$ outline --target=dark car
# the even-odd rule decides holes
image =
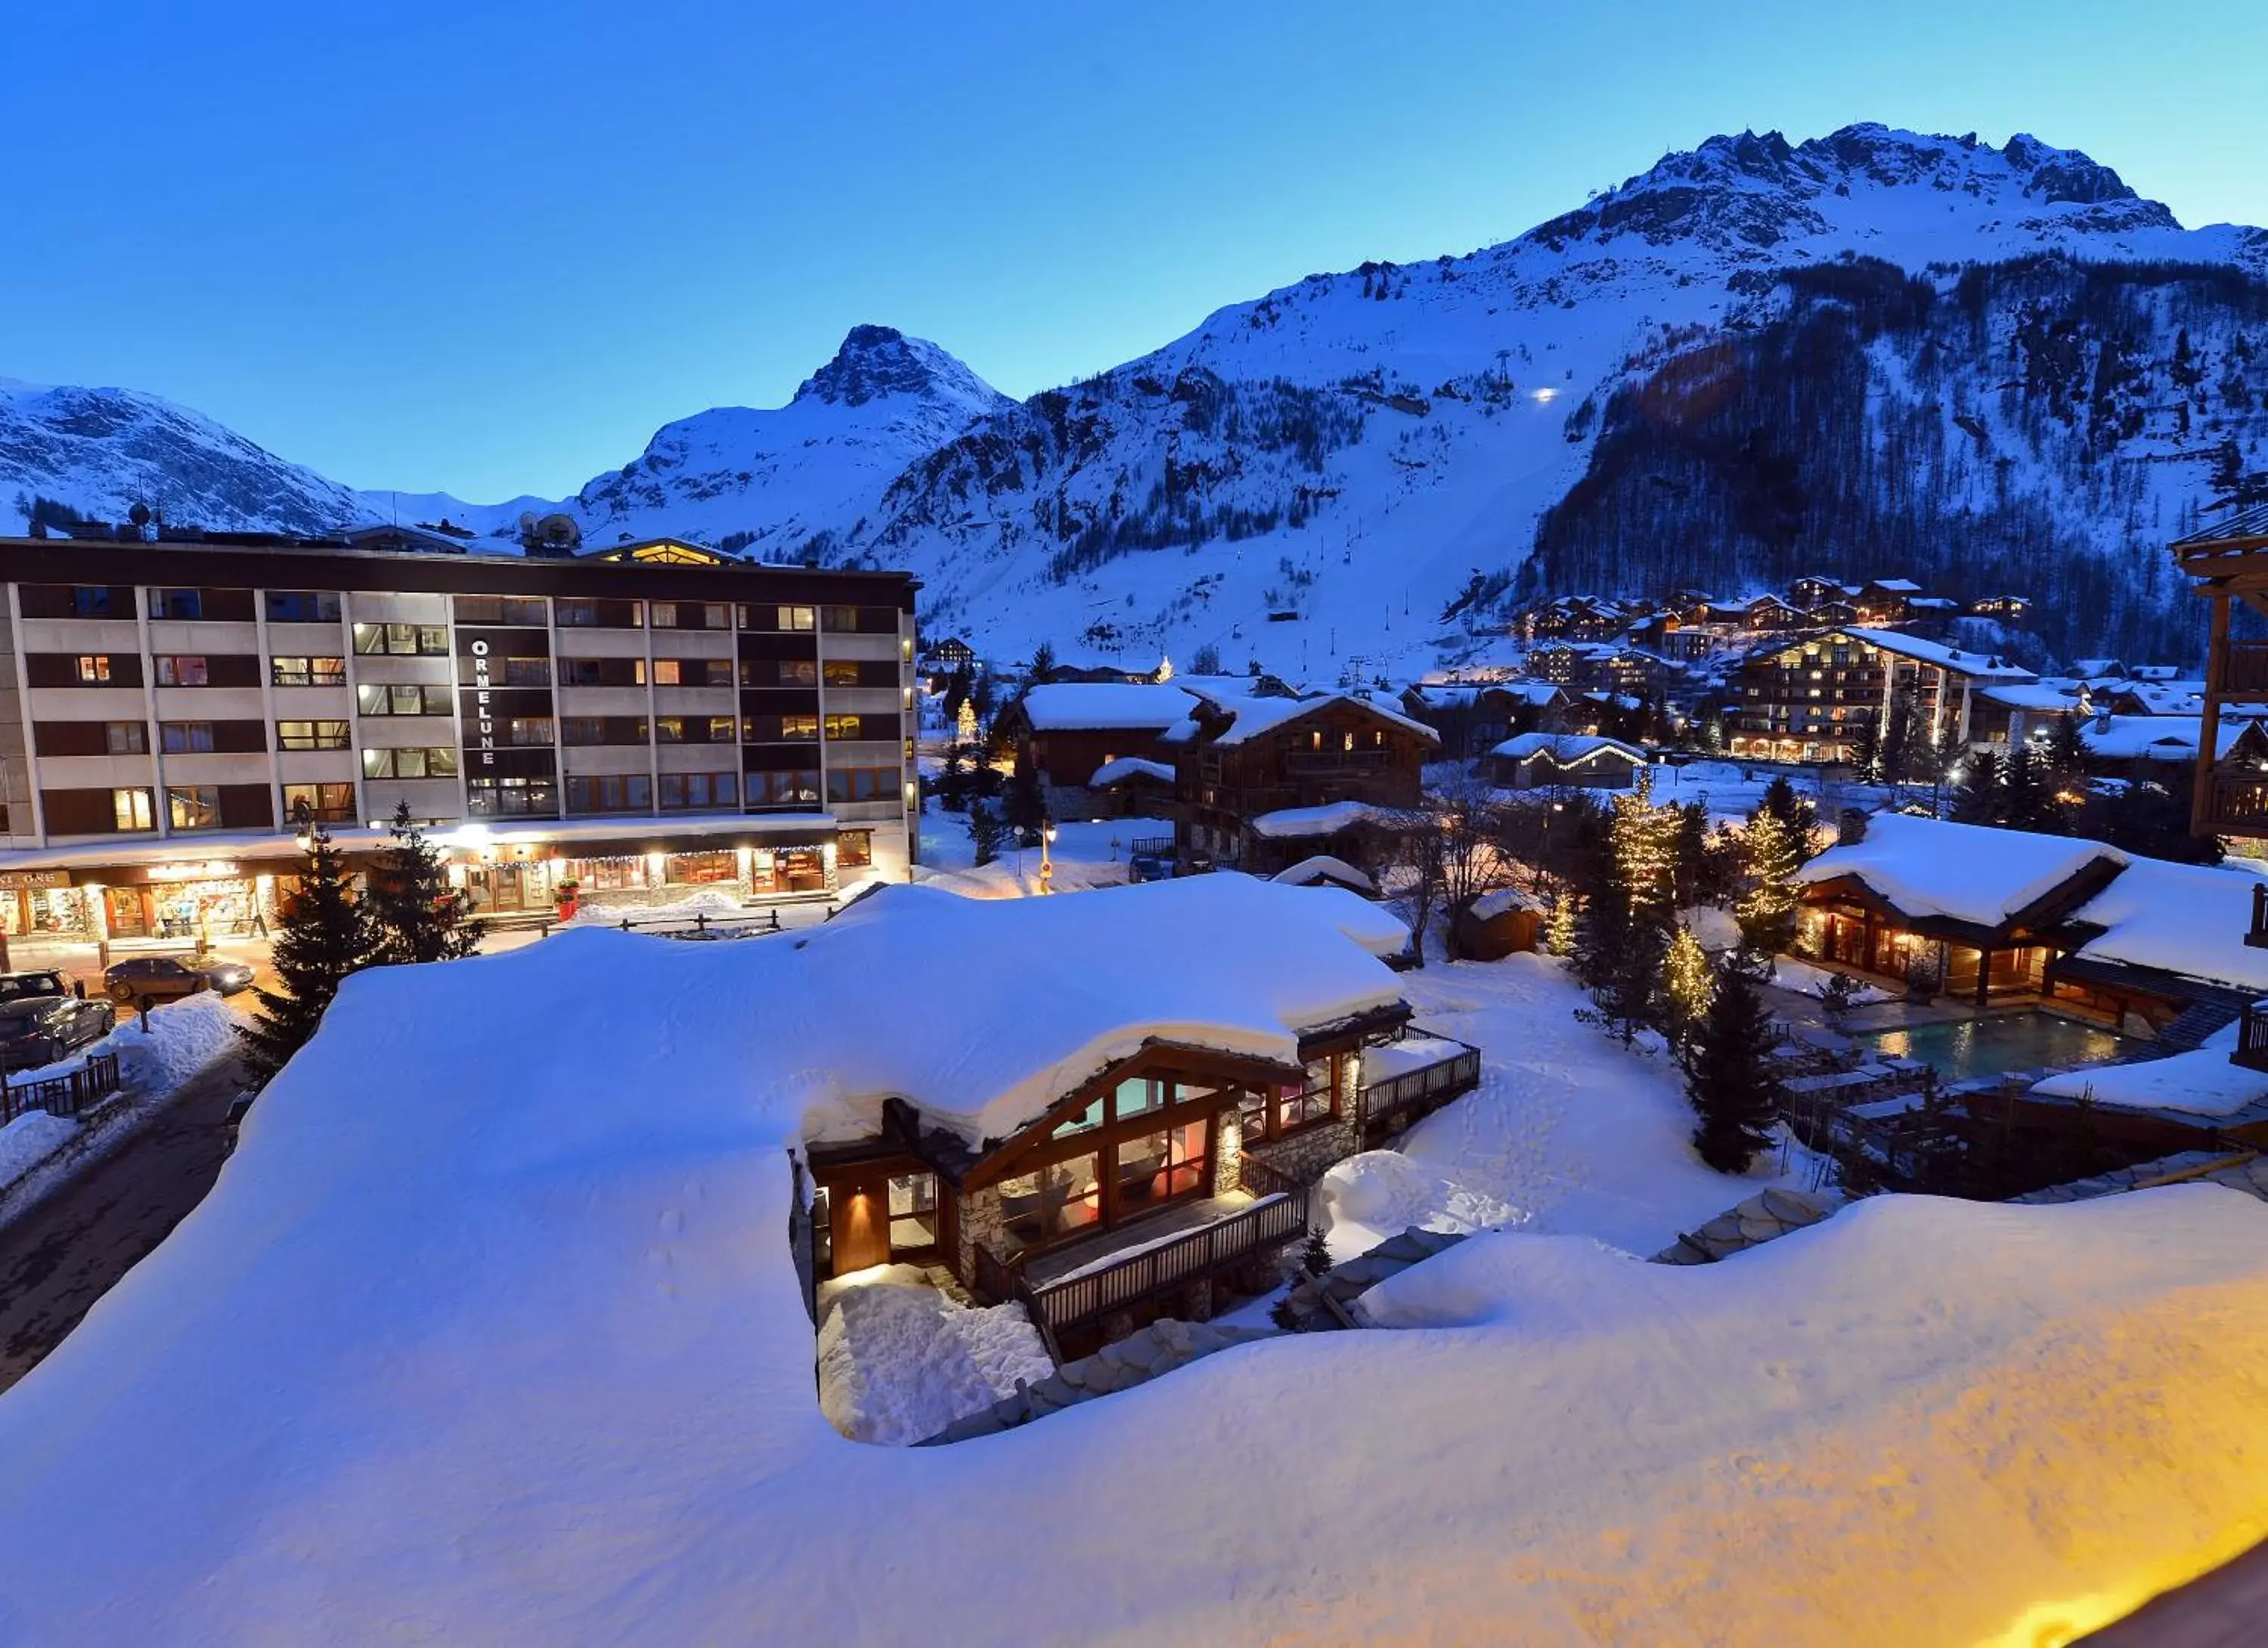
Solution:
[[[0,974],[0,1003],[30,997],[57,997],[85,994],[84,986],[67,981],[61,973],[50,970]]]
[[[104,974],[107,993],[114,1002],[136,1004],[169,1001],[211,989],[227,996],[248,987],[254,980],[253,967],[213,953],[183,957],[164,956],[138,957],[114,964]]]
[[[13,1070],[40,1067],[55,1062],[73,1049],[100,1039],[114,1027],[114,1009],[107,1002],[91,1001],[70,995],[22,995],[0,1002],[0,1069]]]

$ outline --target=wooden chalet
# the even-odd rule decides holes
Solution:
[[[1188,712],[1189,695],[1175,686],[1121,681],[1052,682],[1032,687],[1002,712],[1002,719],[1014,741],[1018,770],[1037,778],[1044,806],[1057,817],[1086,817],[1105,812],[1086,791],[1096,773],[1130,759],[1169,768],[1174,758],[1160,736]]]
[[[1411,1014],[1381,957],[1408,937],[1391,912],[1330,887],[1285,887],[1222,875],[1005,904],[1045,904],[1045,911],[954,912],[955,921],[1020,927],[992,950],[1004,962],[998,1025],[1027,1024],[1028,1048],[986,1049],[1043,1083],[1008,1109],[925,1111],[921,1093],[887,1095],[872,1129],[807,1145],[809,1272],[814,1284],[887,1263],[942,1268],[982,1300],[1021,1300],[1057,1354],[1077,1354],[1160,1314],[1207,1318],[1226,1297],[1273,1286],[1277,1254],[1307,1233],[1311,1185],[1331,1163],[1371,1145],[1477,1080],[1477,1056],[1462,1044],[1393,1064],[1393,1082],[1365,1082],[1365,1051],[1402,1041]],[[1187,941],[1209,929],[1225,935],[1212,946]],[[1065,1056],[1067,1034],[1090,1051]]]
[[[1491,778],[1499,787],[1524,789],[1568,787],[1625,790],[1634,788],[1651,761],[1644,748],[1601,735],[1554,734],[1538,732],[1521,734],[1497,745],[1488,754]]]
[[[1549,681],[1517,681],[1484,683],[1418,683],[1407,688],[1400,696],[1403,714],[1433,729],[1440,739],[1440,754],[1451,759],[1470,759],[1514,732],[1545,725],[1563,725],[1574,715],[1574,699],[1564,687]]]
[[[1338,693],[1305,699],[1236,697],[1198,690],[1185,720],[1164,734],[1177,771],[1174,808],[1176,856],[1183,868],[1232,867],[1267,876],[1318,852],[1361,863],[1367,855],[1359,836],[1378,813],[1416,808],[1422,798],[1422,766],[1438,749],[1440,736],[1421,722],[1372,702]]]

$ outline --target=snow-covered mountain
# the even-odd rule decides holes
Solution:
[[[509,536],[522,510],[573,513],[593,545],[667,531],[770,558],[906,565],[926,581],[924,622],[1012,656],[1036,642],[1145,663],[1213,645],[1231,669],[1251,658],[1317,680],[1468,651],[1523,585],[1655,592],[1666,582],[1731,589],[1799,571],[1913,574],[1965,593],[2012,588],[2038,597],[2074,650],[2158,652],[2191,644],[2191,615],[2164,571],[2163,543],[2215,485],[2260,469],[2268,408],[2268,232],[2224,225],[2190,232],[2088,157],[2020,136],[2001,146],[1861,125],[1796,145],[1774,134],[1713,138],[1519,238],[1466,256],[1320,275],[1214,314],[1182,340],[1086,381],[1012,403],[937,346],[865,327],[782,409],[716,408],[663,429],[641,457],[566,499],[472,507],[448,497],[364,494],[363,504]],[[0,500],[24,482],[0,445]],[[105,500],[129,495],[125,481],[87,471]]]
[[[70,510],[96,519],[123,520],[135,504],[143,504],[174,520],[226,529],[320,533],[369,517],[353,491],[277,457],[208,418],[151,395],[121,388],[49,387],[0,378],[0,534],[23,533],[36,511],[60,524]]]
[[[442,516],[495,539],[512,540],[520,513],[564,511],[578,519],[587,547],[672,533],[764,560],[835,559],[880,524],[871,514],[891,482],[912,462],[957,436],[979,418],[1012,409],[1015,404],[937,345],[880,326],[859,326],[850,333],[834,358],[801,385],[786,408],[716,408],[663,427],[637,460],[592,481],[573,498],[554,501],[522,497],[495,507],[468,504],[444,495],[364,494],[370,507],[415,511],[422,520]]]

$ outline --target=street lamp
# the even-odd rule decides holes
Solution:
[[[1039,875],[1039,891],[1043,895],[1051,892],[1052,865],[1050,849],[1057,836],[1057,826],[1050,814],[1043,813],[1040,830],[1042,857]]]

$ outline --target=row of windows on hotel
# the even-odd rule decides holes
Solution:
[[[891,633],[899,627],[895,608],[837,605],[700,602],[578,598],[456,596],[452,608],[459,623],[509,627],[663,629],[788,632]],[[137,615],[134,586],[23,585],[18,600],[26,618],[130,619]],[[254,616],[250,590],[153,587],[147,591],[147,616],[158,621],[251,622]],[[343,614],[338,591],[264,591],[265,616],[270,622],[336,622]],[[361,645],[364,630],[414,627],[357,624],[357,651],[375,651]],[[446,651],[446,635],[433,651]],[[417,626],[439,635],[438,627]]]
[[[817,687],[899,687],[896,666],[886,661],[785,659],[666,658],[616,658],[506,657],[496,669],[496,684],[510,687],[548,687],[556,683],[563,686]],[[26,658],[26,675],[32,687],[139,687],[143,684],[137,656],[106,654],[29,654]],[[250,687],[259,685],[258,659],[253,655],[166,654],[152,658],[154,684],[165,687]],[[345,686],[346,658],[329,656],[278,655],[269,658],[269,684],[277,688]]]
[[[569,815],[725,811],[740,808],[744,790],[749,806],[815,806],[821,799],[821,773],[802,771],[571,775],[563,781],[547,777],[475,777],[468,781],[467,810],[474,817],[556,817],[563,792]],[[276,819],[257,798],[248,813],[232,798],[262,787],[189,784],[166,785],[164,806],[169,830],[176,833],[223,828],[275,828]],[[287,822],[357,822],[362,818],[353,782],[289,783],[281,786],[282,818]],[[401,779],[454,777],[460,770],[456,751],[438,748],[365,752],[364,776]],[[902,779],[896,769],[836,769],[824,774],[824,796],[831,802],[885,801],[897,798]],[[120,832],[148,832],[156,828],[156,790],[128,785],[109,791],[114,828]]]
[[[497,742],[507,747],[530,748],[706,744],[816,742],[823,733],[830,742],[900,740],[901,724],[897,717],[829,712],[770,716],[510,717],[497,722]],[[43,756],[148,754],[148,724],[136,721],[35,722],[35,752]],[[265,753],[268,747],[259,721],[159,721],[158,747],[164,754]],[[453,710],[445,689],[379,686],[365,688],[358,695],[365,717],[447,716]],[[276,722],[276,748],[297,752],[351,748],[351,725],[343,719],[282,719]],[[902,739],[907,760],[914,754],[910,739]]]

